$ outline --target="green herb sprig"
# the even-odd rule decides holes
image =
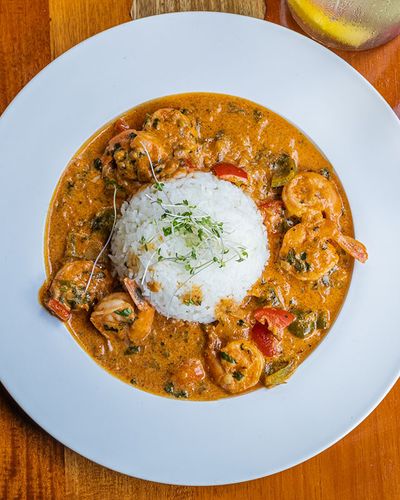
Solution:
[[[141,144],[147,156],[154,181],[153,188],[154,194],[145,194],[152,203],[161,208],[161,214],[158,220],[154,220],[157,234],[147,241],[143,235],[140,241],[146,251],[150,250],[150,242],[155,241],[160,241],[149,258],[141,280],[141,286],[145,283],[147,273],[150,265],[163,261],[171,261],[179,264],[189,273],[189,278],[181,284],[176,292],[180,289],[191,279],[196,275],[211,266],[223,267],[234,258],[238,262],[243,262],[248,256],[247,248],[229,240],[223,222],[214,220],[211,216],[205,213],[186,199],[173,203],[164,189],[164,184],[157,179],[152,161],[145,145]],[[184,239],[188,252],[183,254],[166,255],[163,250],[167,242],[175,238]]]

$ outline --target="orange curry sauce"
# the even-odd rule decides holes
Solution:
[[[271,188],[271,179],[283,154],[295,160],[299,172],[308,171],[321,173],[335,184],[343,204],[340,227],[343,234],[353,236],[352,218],[346,195],[332,167],[316,146],[295,127],[273,112],[253,102],[232,96],[204,93],[194,93],[164,97],[142,104],[122,115],[131,129],[141,130],[145,122],[169,159],[175,158],[159,170],[159,177],[165,179],[198,169],[209,171],[216,162],[229,162],[245,170],[248,175],[248,184],[242,187],[258,206],[277,200],[282,208],[273,220],[267,222],[271,258],[261,277],[240,306],[223,300],[217,310],[218,321],[208,326],[166,318],[156,313],[151,332],[140,345],[132,347],[127,340],[111,333],[106,338],[90,322],[91,310],[73,310],[66,324],[71,333],[92,358],[110,373],[135,387],[160,395],[198,400],[213,400],[230,395],[215,380],[210,371],[206,351],[210,334],[217,337],[221,347],[236,339],[252,340],[251,332],[255,323],[254,311],[262,307],[276,307],[296,313],[302,311],[302,320],[307,325],[298,325],[300,330],[286,328],[280,333],[274,356],[264,356],[265,368],[256,387],[275,385],[284,381],[326,335],[344,301],[351,278],[354,259],[332,242],[340,259],[331,271],[318,280],[301,280],[281,266],[279,253],[285,232],[301,221],[295,217],[290,217],[281,201],[282,187]],[[107,169],[99,162],[110,139],[119,132],[115,130],[116,120],[95,133],[76,154],[65,170],[57,186],[49,209],[45,239],[45,252],[47,279],[41,294],[43,304],[48,300],[50,283],[63,264],[79,259],[94,260],[109,234],[110,226],[102,227],[100,215],[113,206],[113,187],[118,184],[117,207],[150,180],[146,171],[120,175],[113,159]],[[164,124],[150,117],[159,108],[176,108],[196,130],[196,137],[188,144],[185,137],[185,124]],[[99,263],[100,267],[113,271],[106,251]],[[122,291],[122,285],[114,278],[109,291]],[[143,161],[143,154],[133,161]],[[194,368],[197,378],[189,374]]]

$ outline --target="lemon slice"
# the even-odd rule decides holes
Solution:
[[[322,8],[316,5],[311,0],[290,0],[289,3],[297,16],[310,26],[315,31],[328,36],[332,39],[355,48],[359,47],[370,39],[373,35],[372,31],[360,26],[357,26],[349,22],[333,19],[322,10]]]

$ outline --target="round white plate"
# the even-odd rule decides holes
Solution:
[[[331,52],[303,36],[273,24],[240,16],[206,13],[183,13],[153,17],[121,25],[85,41],[49,65],[18,96],[0,119],[1,183],[0,211],[2,215],[1,288],[0,378],[13,397],[36,422],[67,446],[98,463],[130,475],[159,482],[192,485],[210,485],[245,481],[281,471],[313,456],[343,437],[371,412],[395,382],[400,367],[400,340],[398,318],[400,276],[398,258],[400,240],[396,218],[400,212],[398,189],[400,181],[400,123],[385,102],[359,74]],[[357,236],[367,244],[371,259],[363,266],[356,264],[352,285],[341,314],[326,339],[285,385],[215,402],[184,402],[155,396],[130,387],[102,370],[77,344],[62,324],[38,306],[37,293],[43,279],[43,235],[46,213],[52,192],[67,162],[82,143],[107,121],[135,105],[158,96],[189,91],[223,92],[251,99],[283,115],[311,137],[335,166],[345,186],[353,211]]]

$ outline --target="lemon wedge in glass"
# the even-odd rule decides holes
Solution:
[[[355,48],[359,47],[373,37],[373,31],[344,20],[331,18],[321,7],[317,5],[311,0],[287,0],[290,6],[294,12],[303,22],[308,24],[315,32],[329,37],[333,40]]]

